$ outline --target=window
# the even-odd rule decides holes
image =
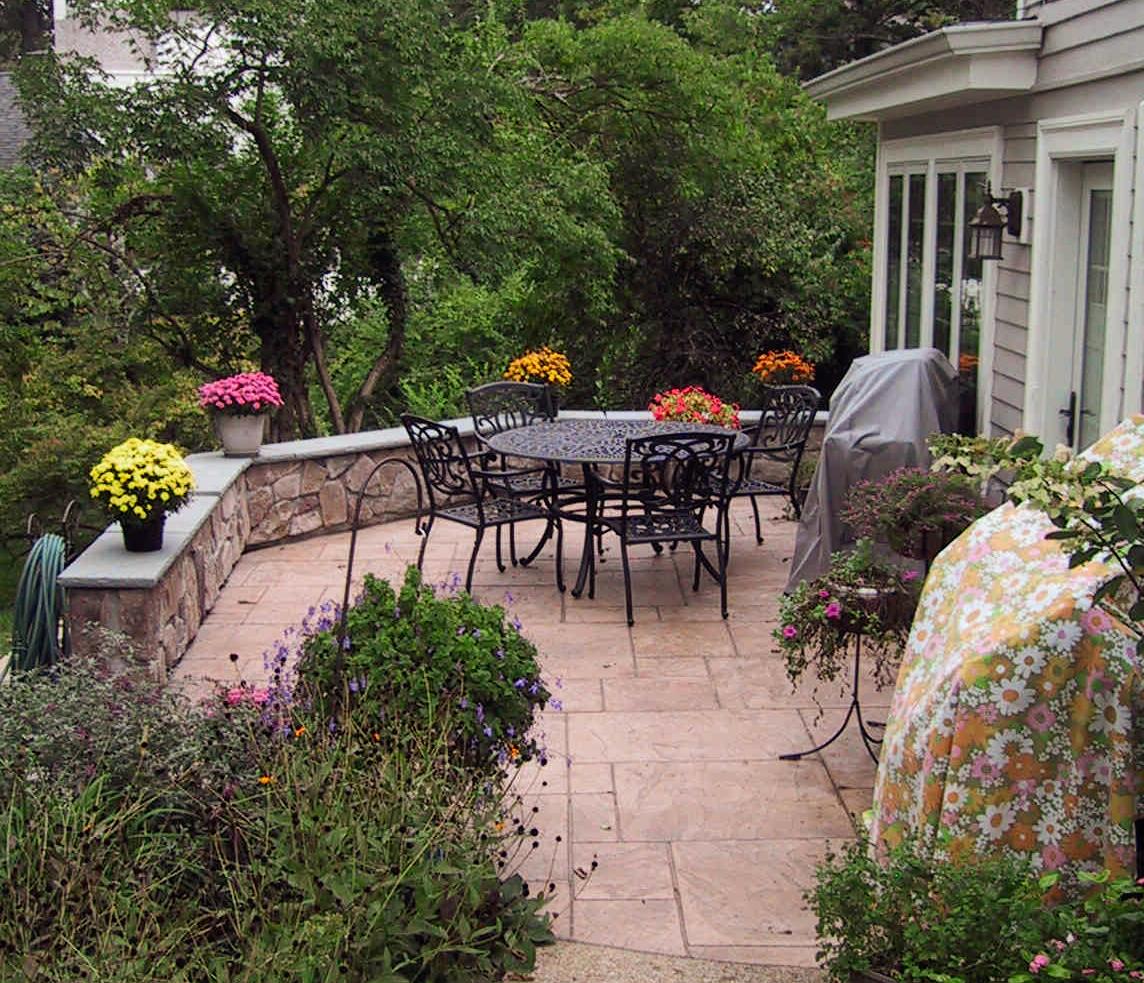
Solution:
[[[961,429],[971,433],[979,431],[978,386],[983,334],[983,263],[966,256],[968,222],[983,202],[986,183],[993,171],[994,150],[998,137],[994,129],[913,141],[887,141],[883,146],[883,204],[876,233],[876,283],[872,341],[873,350],[932,346],[942,351],[959,370],[962,386]]]

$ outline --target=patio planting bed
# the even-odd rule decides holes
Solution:
[[[823,687],[821,718],[807,685],[794,694],[770,639],[797,526],[782,519],[780,502],[763,502],[766,543],[756,547],[748,503],[734,505],[729,583],[731,618],[720,620],[717,587],[706,579],[697,595],[690,590],[690,553],[633,555],[634,628],[625,625],[621,566],[614,550],[601,567],[596,600],[560,595],[553,586],[550,547],[532,567],[498,572],[487,542],[474,577],[474,594],[486,603],[503,603],[538,647],[547,680],[564,709],[545,711],[541,724],[550,756],[548,767],[526,766],[515,781],[527,811],[534,806],[542,843],[522,868],[538,884],[557,882],[556,931],[564,938],[651,952],[783,966],[813,966],[815,925],[801,898],[827,845],[853,836],[853,817],[869,807],[875,767],[851,733],[825,751],[796,763],[777,758],[831,731],[840,719],[849,695]],[[348,534],[334,534],[247,552],[242,556],[173,677],[189,689],[266,678],[261,654],[316,603],[340,599],[348,552]],[[355,579],[368,572],[397,581],[420,546],[410,521],[369,527],[359,535]],[[427,547],[425,578],[444,583],[468,559],[470,532],[440,524]],[[875,692],[867,679],[862,702],[879,709],[890,705],[890,691]],[[573,534],[568,541],[567,570],[574,570],[580,544]],[[596,858],[600,866],[586,881],[577,875]]]

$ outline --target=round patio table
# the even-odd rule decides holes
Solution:
[[[608,419],[581,419],[546,421],[494,434],[487,438],[487,445],[502,455],[567,464],[579,464],[583,467],[585,487],[589,484],[591,470],[600,465],[621,465],[625,462],[627,440],[659,434],[688,433],[736,434],[734,449],[737,454],[749,445],[749,438],[743,433],[711,424]],[[561,509],[561,517],[585,522],[586,539],[576,584],[572,592],[578,598],[582,593],[589,573],[592,546],[589,535],[585,514]]]

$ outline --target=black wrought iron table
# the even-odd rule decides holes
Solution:
[[[596,419],[546,421],[494,434],[486,439],[489,446],[501,455],[566,464],[578,464],[583,468],[585,486],[590,485],[590,469],[603,465],[621,465],[625,462],[626,442],[632,438],[662,434],[689,432],[727,433],[731,431],[717,425],[639,420]],[[586,539],[573,595],[578,597],[582,594],[589,572],[593,545],[590,541],[585,513],[577,513],[562,509],[561,517],[585,522]],[[735,444],[735,451],[743,451],[750,442],[746,435],[738,432]]]

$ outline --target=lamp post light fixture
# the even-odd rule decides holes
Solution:
[[[1023,197],[1021,191],[1013,191],[1003,197],[992,197],[990,185],[986,183],[985,202],[968,224],[970,233],[968,255],[970,259],[997,260],[1002,259],[1002,235],[1005,230],[1013,237],[1019,237],[1021,232]]]

